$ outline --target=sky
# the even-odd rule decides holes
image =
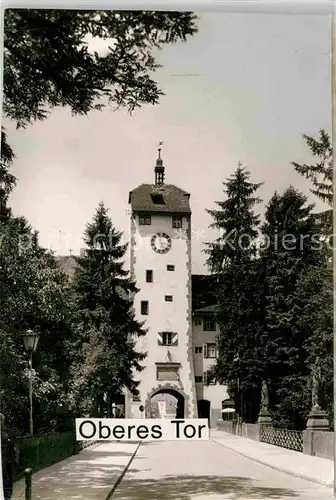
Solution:
[[[90,221],[99,202],[104,202],[116,227],[124,232],[125,240],[129,239],[128,193],[140,184],[154,182],[154,169],[159,141],[163,141],[162,155],[166,171],[166,182],[178,186],[191,194],[192,222],[192,273],[206,273],[204,243],[212,240],[218,235],[208,227],[212,221],[205,209],[215,207],[215,201],[223,199],[223,181],[233,173],[238,163],[242,162],[251,172],[251,181],[264,183],[258,194],[267,203],[275,191],[281,192],[291,184],[308,196],[310,201],[316,201],[309,192],[310,184],[294,171],[291,161],[303,162],[312,160],[302,138],[303,134],[316,136],[321,128],[331,132],[331,56],[330,17],[306,15],[200,13],[198,34],[187,42],[165,47],[158,55],[158,61],[164,66],[154,75],[165,94],[157,106],[146,105],[131,116],[124,110],[93,112],[86,117],[72,117],[67,109],[56,108],[45,121],[33,124],[24,130],[16,130],[15,124],[4,121],[16,157],[12,172],[19,180],[10,200],[14,214],[24,215],[39,233],[40,243],[60,255],[77,254],[83,245],[82,238],[86,223]],[[101,41],[92,40],[92,49],[104,50]],[[264,204],[257,208],[262,214]],[[192,76],[175,76],[188,73]],[[320,201],[316,208],[323,208]]]

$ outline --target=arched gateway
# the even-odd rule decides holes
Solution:
[[[153,409],[155,412],[155,416],[158,417],[157,404],[160,399],[158,396],[161,395],[167,395],[171,396],[176,399],[176,403],[175,407],[176,409],[172,418],[188,418],[189,414],[189,396],[185,392],[173,385],[169,384],[165,384],[163,385],[159,385],[152,389],[147,395],[145,406],[145,418],[153,418]]]

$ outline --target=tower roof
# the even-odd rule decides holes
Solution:
[[[142,184],[129,193],[129,203],[133,212],[148,212],[178,214],[191,214],[189,199],[190,199],[190,194],[174,185],[164,183],[165,169],[161,155],[161,147],[163,143],[162,141],[159,143],[158,154],[154,171],[155,173],[155,184]]]
[[[174,185],[168,184],[163,184],[159,185],[153,184],[142,184],[129,193],[129,201],[133,212],[146,212],[191,214],[189,199],[190,199],[190,194]]]

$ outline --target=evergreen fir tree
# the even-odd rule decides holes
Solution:
[[[115,229],[104,205],[100,203],[92,222],[87,225],[84,241],[87,247],[85,256],[77,259],[79,267],[76,273],[74,286],[77,298],[78,316],[81,331],[79,340],[82,355],[77,363],[76,384],[90,402],[95,401],[96,409],[106,393],[110,399],[116,396],[125,388],[129,389],[133,394],[137,394],[138,383],[134,379],[135,372],[143,369],[141,363],[145,358],[145,354],[137,352],[135,348],[135,342],[131,340],[130,334],[141,336],[146,334],[142,324],[136,320],[133,308],[133,299],[138,290],[134,282],[124,268],[123,258],[127,249],[127,244],[121,244],[123,234]],[[112,408],[108,408],[109,415]]]
[[[304,346],[306,340],[304,331],[298,323],[302,308],[302,300],[300,300],[300,281],[309,267],[322,265],[324,259],[320,241],[321,231],[312,212],[314,205],[307,205],[305,196],[290,187],[281,196],[275,193],[267,207],[265,216],[266,221],[262,229],[265,239],[262,258],[266,272],[266,327],[262,342],[269,392],[270,406],[275,423],[283,427],[300,429],[304,427],[307,409],[307,378],[309,374]]]
[[[247,421],[255,421],[259,408],[257,408],[261,382],[261,367],[256,358],[257,352],[257,343],[262,317],[260,313],[262,282],[257,259],[256,242],[258,234],[259,216],[254,213],[255,205],[260,201],[255,194],[261,184],[254,184],[249,181],[250,173],[239,164],[234,175],[224,184],[225,201],[217,201],[218,210],[207,210],[214,220],[210,227],[219,229],[221,234],[213,243],[207,243],[208,267],[218,276],[218,299],[219,311],[216,317],[220,327],[217,362],[212,373],[219,382],[228,384],[230,397],[235,399],[236,410]]]
[[[318,158],[316,164],[301,164],[293,161],[292,164],[297,172],[312,182],[313,186],[312,193],[332,208],[333,194],[333,175],[332,152],[332,144],[329,136],[324,130],[320,130],[318,139],[305,135],[303,137],[306,144],[309,148],[313,156]],[[322,223],[324,227],[324,231],[329,236],[332,229],[332,210],[331,208],[319,214],[318,218]]]
[[[222,184],[225,186],[224,193],[226,197],[226,201],[216,201],[217,210],[205,210],[215,220],[209,227],[219,230],[220,236],[212,243],[206,243],[208,248],[204,251],[208,255],[207,264],[210,270],[214,273],[220,273],[225,269],[232,264],[239,264],[246,258],[248,262],[255,253],[256,248],[254,243],[258,233],[257,229],[259,225],[259,216],[254,213],[253,209],[261,200],[253,195],[262,184],[254,184],[249,181],[250,173],[239,163],[234,175]]]

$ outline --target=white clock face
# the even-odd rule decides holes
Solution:
[[[151,241],[151,245],[154,251],[158,253],[167,253],[171,248],[172,243],[171,239],[167,234],[163,233],[158,233],[154,235],[153,234]]]

